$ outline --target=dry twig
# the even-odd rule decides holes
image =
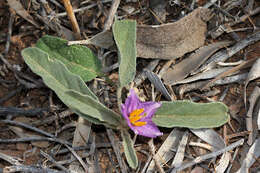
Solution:
[[[81,35],[80,37],[80,30],[77,20],[73,11],[73,10],[70,0],[63,0],[63,3],[65,7],[70,21],[72,25],[72,29],[74,32],[77,39],[80,39]]]
[[[153,157],[155,164],[157,168],[160,173],[165,173],[165,172],[161,166],[157,159],[157,157],[155,157],[155,147],[153,143],[153,139],[150,139],[148,143],[149,147],[149,149]]]

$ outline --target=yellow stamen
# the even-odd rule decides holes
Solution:
[[[140,108],[142,109],[137,109],[133,111],[130,113],[130,117],[137,116],[138,116],[142,113],[144,112],[144,108]]]
[[[142,126],[147,124],[147,122],[137,121],[139,120],[143,117],[147,115],[146,114],[145,112],[143,116],[139,114],[142,114],[144,112],[144,108],[140,108],[142,109],[137,109],[131,112],[129,116],[129,119],[132,124],[136,126]]]
[[[143,122],[140,121],[132,123],[133,125],[138,126],[143,126],[147,124],[147,122]]]
[[[129,118],[129,119],[131,123],[134,122],[135,122],[141,119],[143,117],[139,115],[136,116],[130,117]]]

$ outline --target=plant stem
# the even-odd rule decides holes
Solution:
[[[117,90],[117,99],[118,107],[121,113],[121,111],[122,97],[121,98],[122,94],[122,91],[123,87],[119,86]]]

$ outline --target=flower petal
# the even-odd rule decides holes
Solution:
[[[143,126],[135,126],[130,129],[134,128],[133,129],[135,130],[133,130],[134,132],[137,131],[139,135],[140,135],[148,137],[155,138],[155,137],[163,135],[157,127],[152,121],[147,121],[147,124]]]
[[[144,108],[144,111],[147,115],[142,119],[141,120],[151,119],[157,110],[161,105],[161,103],[157,102],[144,102],[139,105],[143,108]]]
[[[161,105],[161,103],[155,102],[141,102],[133,89],[130,89],[130,94],[127,98],[124,104],[121,105],[121,109],[123,116],[126,120],[128,125],[136,134],[148,137],[154,138],[158,136],[161,136],[162,134],[155,124],[152,122],[152,118],[154,114]],[[141,109],[144,111],[138,113],[137,109]],[[131,124],[130,117],[131,113],[133,114],[131,118],[133,122]],[[136,120],[132,119],[135,118]]]
[[[127,106],[126,108],[125,104],[121,104],[121,111],[123,116],[127,121],[128,123],[129,119],[128,117]]]
[[[130,89],[130,94],[127,98],[125,102],[125,106],[127,109],[128,114],[130,114],[133,110],[138,109],[138,104],[139,106],[140,101],[134,90],[135,89]]]

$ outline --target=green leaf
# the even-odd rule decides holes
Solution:
[[[128,163],[131,168],[136,169],[138,165],[138,160],[135,149],[134,148],[134,144],[131,138],[129,133],[127,131],[123,130],[122,129],[121,134],[123,141],[123,146],[125,155]]]
[[[27,48],[22,51],[22,55],[26,63],[32,70],[35,73],[42,77],[46,85],[53,90],[54,90],[57,95],[63,102],[65,104],[75,112],[89,120],[94,123],[101,124],[107,123],[111,126],[117,126],[121,123],[115,119],[119,119],[119,116],[115,113],[110,113],[108,110],[107,112],[102,110],[103,116],[106,116],[110,118],[104,118],[94,113],[99,112],[98,107],[101,103],[98,102],[98,98],[91,91],[80,77],[70,72],[62,62],[56,59],[50,59],[48,54],[37,48]],[[75,104],[83,105],[82,104],[81,100],[73,95],[68,93],[73,91],[79,93],[83,96],[88,98],[91,106],[87,105],[89,109],[94,103],[99,105],[98,106],[91,108],[88,113],[84,108],[84,112],[82,113]],[[109,119],[113,119],[110,121],[105,121]]]
[[[66,105],[69,107],[73,110],[77,110],[77,112],[79,112],[83,114],[86,114],[95,118],[99,119],[100,121],[107,122],[112,125],[116,125],[116,126],[120,125],[120,115],[119,115],[110,109],[109,109],[99,102],[100,101],[95,100],[87,95],[84,95],[76,91],[70,90],[69,90],[65,92],[65,94],[73,98],[75,98],[75,101],[74,102],[70,102]]]
[[[136,70],[136,55],[137,57],[136,48],[136,21],[130,20],[122,20],[120,21],[116,20],[113,25],[113,33],[116,44],[119,51],[119,74],[120,86],[122,87],[127,85],[131,82],[132,82],[135,76]]]
[[[175,101],[171,102],[162,102],[162,105],[155,114],[152,120],[157,125],[163,127],[184,127],[197,129],[200,128],[211,128],[220,126],[224,124],[229,120],[228,109],[224,104],[220,102],[206,103],[196,103],[188,101]]]
[[[52,59],[57,59],[63,62],[71,72],[81,76],[84,81],[89,81],[93,79],[97,76],[101,74],[101,64],[100,62],[90,49],[84,46],[78,45],[74,45],[68,46],[67,44],[67,40],[62,39],[57,37],[45,35],[45,36],[38,40],[35,46],[39,48],[50,55],[48,56]]]

